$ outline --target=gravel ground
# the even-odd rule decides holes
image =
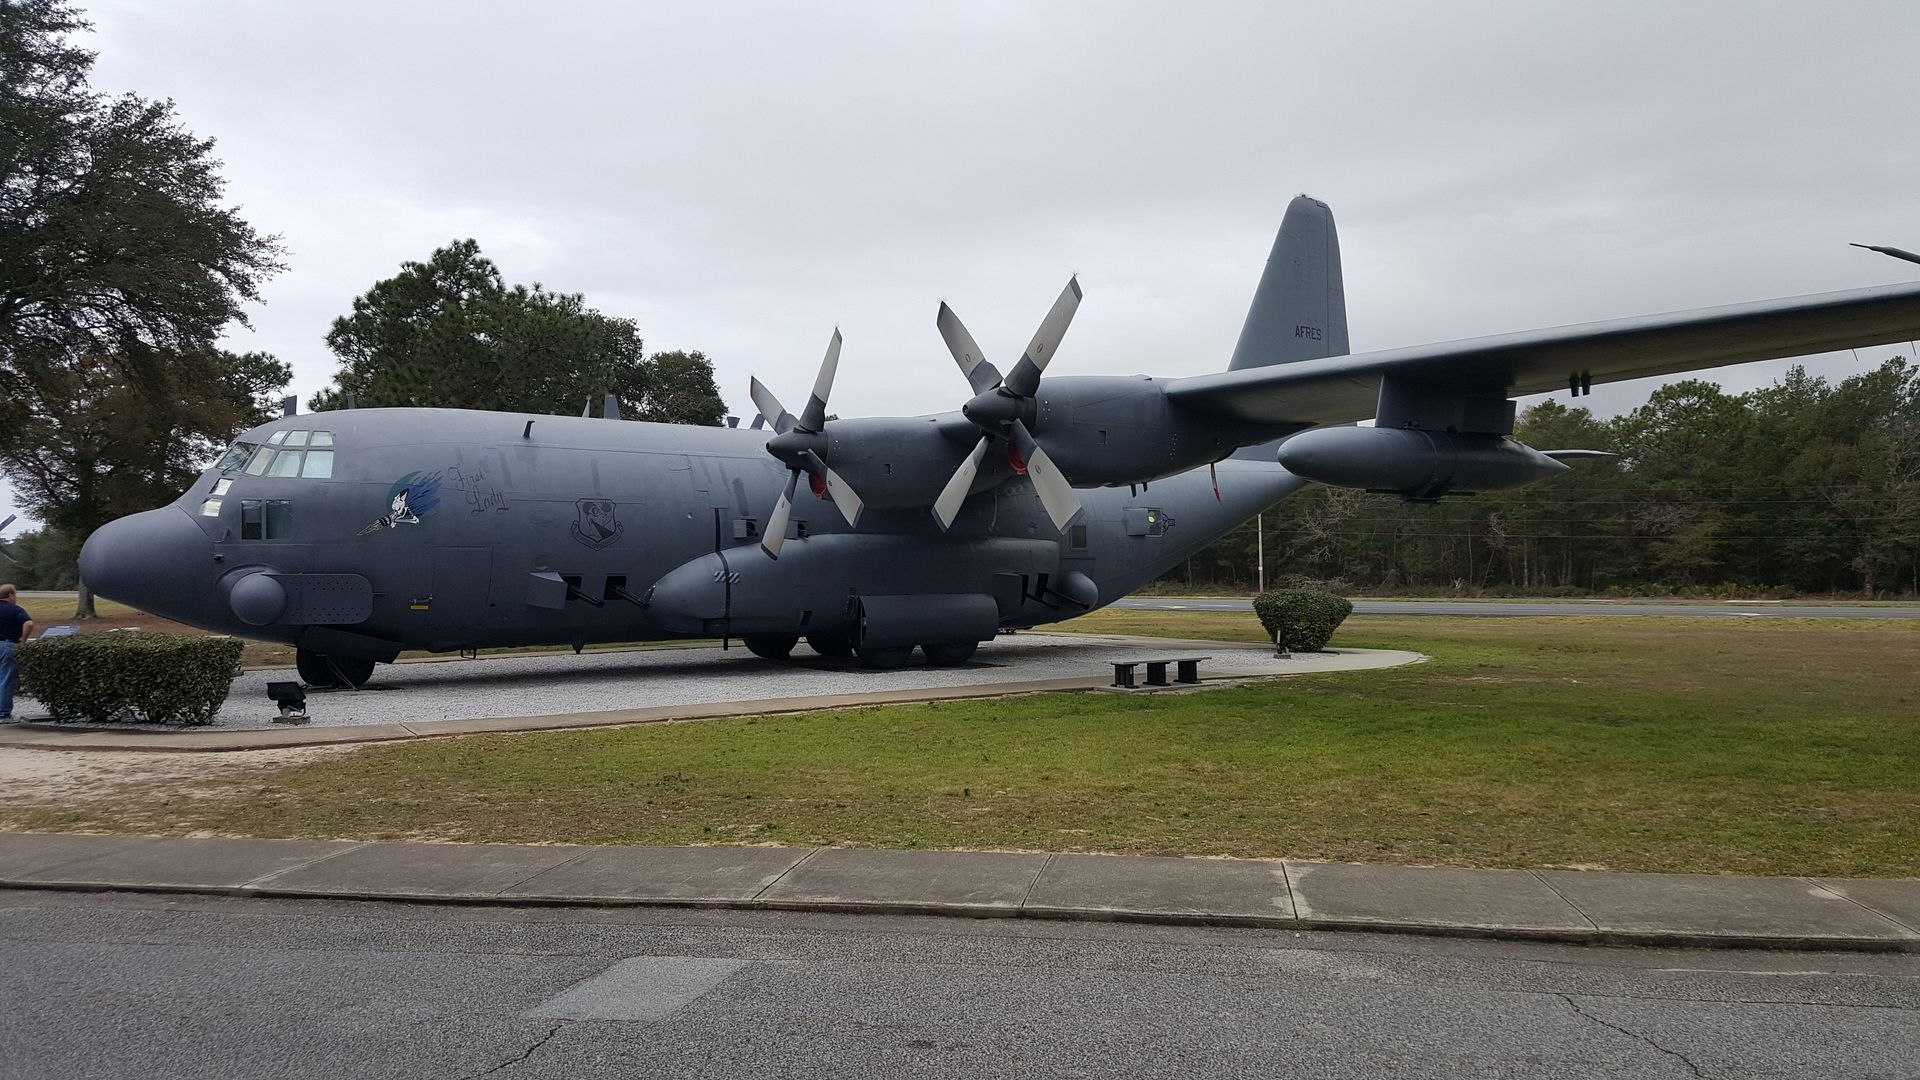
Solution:
[[[1088,677],[1109,674],[1109,661],[1202,654],[1213,657],[1201,669],[1210,674],[1274,674],[1342,666],[1339,655],[1278,661],[1267,647],[1212,643],[1200,649],[1175,644],[1157,648],[1137,640],[1025,633],[983,644],[973,661],[960,668],[934,668],[917,663],[895,671],[869,671],[852,661],[816,657],[802,643],[789,663],[760,660],[739,646],[724,651],[716,646],[416,662],[380,667],[365,690],[310,692],[307,703],[314,725],[351,725],[540,715]],[[250,670],[239,677],[215,725],[222,730],[269,729],[275,710],[266,697],[267,682],[298,678],[285,668]],[[15,715],[23,721],[46,717],[37,702],[22,698]]]

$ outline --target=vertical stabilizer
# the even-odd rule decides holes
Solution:
[[[1233,370],[1348,354],[1349,344],[1340,256],[1333,215],[1326,204],[1303,194],[1291,200],[1228,367]]]

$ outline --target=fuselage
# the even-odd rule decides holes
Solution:
[[[97,593],[190,625],[340,655],[389,660],[402,649],[452,650],[767,633],[844,633],[883,597],[992,597],[998,627],[1038,625],[1084,614],[1151,580],[1304,484],[1268,458],[1219,462],[1217,492],[1207,467],[1169,477],[1142,488],[1081,489],[1082,515],[1063,533],[1055,529],[1027,482],[1014,476],[972,496],[944,534],[924,508],[869,508],[854,529],[802,484],[779,560],[761,550],[758,533],[787,480],[787,471],[764,450],[769,431],[438,409],[367,409],[290,416],[254,429],[171,505],[111,523],[96,532],[82,556],[82,576]]]

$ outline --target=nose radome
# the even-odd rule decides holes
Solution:
[[[211,565],[211,543],[184,510],[171,506],[119,518],[95,530],[83,546],[78,562],[81,580],[95,593],[151,613],[178,619],[189,617],[206,606]]]

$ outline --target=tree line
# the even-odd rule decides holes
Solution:
[[[272,419],[292,375],[288,364],[263,352],[234,352],[221,345],[228,331],[247,328],[247,309],[285,265],[286,247],[227,207],[214,141],[188,132],[170,101],[98,93],[88,83],[95,55],[73,43],[90,25],[69,0],[0,0],[0,469],[45,529],[0,544],[5,575],[28,587],[81,588],[80,617],[91,615],[91,602],[72,562],[87,534],[111,519],[171,502],[238,432]],[[324,339],[342,365],[333,385],[312,398],[312,407],[431,406],[564,413],[613,393],[629,418],[717,425],[724,410],[710,363],[700,352],[645,353],[636,323],[591,309],[580,295],[507,283],[469,238],[455,241],[355,298]]]
[[[1268,584],[1318,582],[1353,591],[1554,595],[1622,593],[1843,593],[1875,596],[1920,594],[1920,376],[1904,357],[1835,383],[1797,367],[1770,387],[1733,395],[1701,379],[1669,384],[1632,412],[1608,419],[1549,400],[1519,417],[1514,437],[1534,447],[1607,450],[1618,457],[1574,462],[1569,473],[1516,491],[1444,499],[1430,506],[1348,489],[1308,488],[1262,517]],[[1250,522],[1167,576],[1167,584],[1251,589],[1257,578],[1256,527]]]

